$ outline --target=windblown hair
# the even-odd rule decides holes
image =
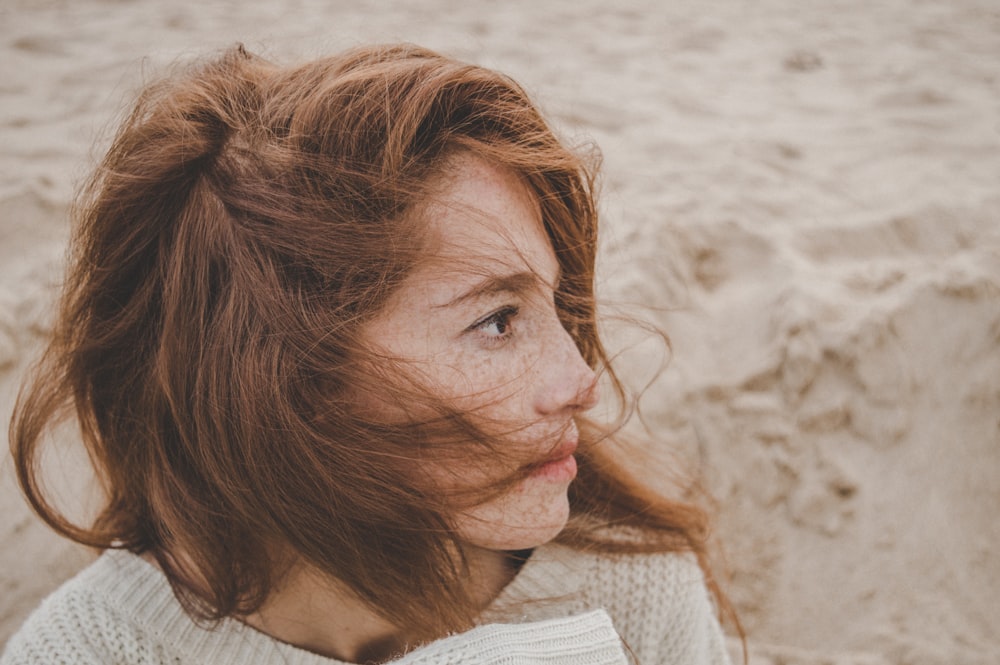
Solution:
[[[562,271],[556,309],[587,363],[603,371],[624,399],[598,336],[594,292],[597,217],[594,196],[597,162],[563,147],[518,84],[495,72],[406,45],[362,48],[295,67],[279,67],[236,47],[217,59],[187,67],[146,88],[78,200],[69,268],[53,338],[19,400],[9,433],[19,481],[31,505],[51,527],[82,544],[153,554],[190,613],[205,619],[247,615],[260,608],[294,558],[337,580],[389,620],[425,640],[469,625],[477,611],[464,589],[462,563],[454,557],[456,538],[438,498],[410,473],[414,452],[433,443],[412,441],[418,430],[368,423],[352,405],[358,388],[375,383],[359,332],[421,259],[427,241],[417,211],[453,154],[467,153],[517,174],[535,198]],[[694,505],[667,500],[633,480],[601,442],[614,433],[581,419],[580,473],[570,492],[572,519],[559,539],[573,546],[630,551],[675,550],[695,553],[722,608],[729,608],[708,570],[706,514]],[[107,500],[92,524],[73,524],[46,496],[41,482],[40,447],[48,428],[73,409]],[[607,538],[603,527],[613,523],[636,526],[650,537],[628,542]]]

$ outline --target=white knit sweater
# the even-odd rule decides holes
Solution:
[[[396,665],[624,665],[629,662],[622,645],[623,640],[641,665],[726,665],[729,661],[699,567],[688,557],[671,554],[643,555],[604,555],[578,552],[552,544],[538,548],[486,613],[484,624],[471,631],[436,641],[392,662]],[[193,622],[177,602],[163,574],[155,566],[128,552],[109,551],[46,599],[8,643],[0,665],[78,664],[83,665],[175,665],[180,664],[233,665],[274,664],[297,665],[345,665],[278,641],[235,620],[226,620],[208,629]]]

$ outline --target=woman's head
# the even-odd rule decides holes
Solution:
[[[23,395],[12,431],[20,479],[36,509],[58,529],[84,542],[153,552],[183,597],[210,617],[255,610],[279,580],[282,566],[302,562],[335,577],[389,618],[428,632],[459,622],[468,608],[456,544],[527,548],[554,536],[565,520],[576,415],[595,401],[593,369],[604,361],[594,322],[593,279],[596,225],[591,168],[559,143],[522,90],[505,76],[409,46],[364,48],[290,69],[272,65],[237,49],[154,84],[143,93],[81,198],[70,271],[55,337],[35,384]],[[43,500],[33,468],[37,443],[46,423],[68,401],[74,406],[109,500],[93,528],[74,528]],[[513,515],[535,514],[513,540],[488,541],[486,534]]]

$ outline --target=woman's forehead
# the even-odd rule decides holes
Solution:
[[[534,195],[515,173],[470,156],[462,156],[454,160],[455,174],[447,176],[446,184],[426,206],[423,213],[429,237],[430,263],[459,269],[467,263],[481,271],[504,272],[529,270],[550,277],[558,268],[550,241],[542,224],[540,207]]]
[[[540,208],[534,196],[516,175],[474,158],[463,158],[455,164],[458,169],[419,213],[426,222],[426,241],[427,253],[391,297],[384,311],[375,320],[374,326],[402,316],[421,318],[436,312],[476,310],[477,302],[500,293],[521,294],[555,288],[559,277],[559,265],[541,220]]]

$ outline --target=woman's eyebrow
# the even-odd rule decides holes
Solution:
[[[527,271],[506,275],[489,276],[444,304],[436,305],[435,308],[445,308],[452,307],[465,302],[501,293],[523,294],[535,290],[542,284],[542,280],[534,272]]]

